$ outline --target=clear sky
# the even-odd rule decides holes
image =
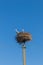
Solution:
[[[26,46],[27,47],[26,50],[26,62],[27,60],[26,64],[29,65],[43,65],[43,1],[41,0],[0,0],[0,65],[23,65],[22,60],[22,50],[21,46],[17,43],[16,42],[15,38],[16,32],[15,31],[16,27],[19,31],[23,30],[21,29],[24,28],[24,30],[31,33],[32,35],[32,41],[27,43]]]

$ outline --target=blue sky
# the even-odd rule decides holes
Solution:
[[[23,64],[22,61],[22,50],[21,46],[17,43],[16,42],[15,38],[16,32],[15,31],[16,27],[19,31],[23,30],[21,29],[24,28],[24,30],[31,33],[32,35],[32,41],[27,43],[26,46],[27,47],[26,50],[26,64],[29,65],[43,65],[43,1],[41,0],[15,0],[17,1],[13,0],[0,0],[0,65],[22,65]]]

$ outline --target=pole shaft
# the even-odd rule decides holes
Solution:
[[[25,45],[26,44],[22,45],[22,49],[23,55],[23,65],[26,65],[26,46]]]

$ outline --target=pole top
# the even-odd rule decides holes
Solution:
[[[28,41],[32,40],[31,34],[27,32],[24,32],[24,29],[22,32],[18,32],[17,30],[16,37],[16,41],[20,44],[22,44]]]

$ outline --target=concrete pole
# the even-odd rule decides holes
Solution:
[[[23,65],[26,65],[26,47],[24,43],[22,46],[22,47],[23,59]]]

